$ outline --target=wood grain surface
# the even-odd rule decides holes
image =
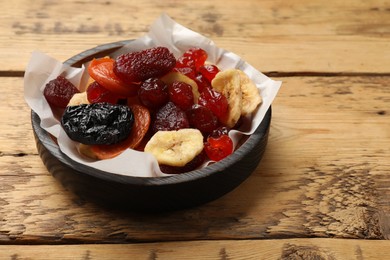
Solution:
[[[196,2],[171,0],[159,1],[152,0],[146,1],[84,1],[70,0],[56,1],[36,0],[33,4],[26,0],[15,0],[1,2],[0,15],[1,19],[0,28],[0,68],[6,68],[14,73],[21,73],[24,69],[32,51],[39,50],[60,60],[64,60],[84,50],[92,48],[97,45],[115,41],[138,38],[146,33],[151,23],[162,13],[166,13],[178,22],[213,39],[217,45],[236,53],[263,72],[317,72],[344,73],[352,72],[389,73],[390,62],[388,58],[390,51],[388,38],[390,31],[390,5],[388,1],[379,0],[361,1],[350,0],[342,1],[330,1],[318,0],[314,1],[300,0],[287,3],[282,0],[271,1],[237,0],[227,2],[219,0],[212,1],[202,0]]]
[[[102,209],[78,198],[64,190],[46,170],[36,152],[32,138],[28,106],[19,104],[20,116],[17,121],[11,112],[2,114],[1,122],[16,128],[2,128],[0,140],[2,155],[0,159],[2,172],[0,196],[2,203],[0,212],[5,220],[0,227],[0,237],[3,242],[19,241],[30,242],[36,239],[50,243],[91,241],[102,242],[210,239],[248,238],[325,237],[385,239],[389,234],[389,187],[389,124],[388,103],[390,96],[389,89],[382,87],[390,84],[390,77],[283,77],[284,85],[276,101],[269,142],[264,158],[255,173],[237,189],[223,198],[204,206],[185,211],[145,216]],[[6,100],[23,100],[22,91],[12,91],[13,86],[22,85],[22,79],[3,78]]]
[[[281,1],[195,1],[88,1],[13,0],[0,3],[0,74],[2,94],[0,103],[0,259],[98,259],[127,259],[130,255],[138,259],[389,259],[390,216],[390,2],[378,0],[366,1]],[[238,188],[218,200],[192,209],[156,214],[124,212],[100,207],[69,192],[48,173],[37,152],[30,123],[30,111],[23,98],[23,74],[32,51],[39,50],[63,61],[82,51],[104,43],[137,38],[145,34],[150,24],[164,11],[178,22],[213,39],[218,46],[235,52],[261,71],[275,79],[282,80],[283,85],[273,105],[273,114],[268,145],[262,161],[253,174]]]
[[[313,239],[252,240],[248,241],[239,240],[235,241],[228,240],[214,241],[177,242],[161,243],[133,244],[85,245],[54,245],[30,246],[26,245],[22,246],[0,246],[0,256],[3,259],[56,259],[60,255],[62,259],[147,259],[152,260],[163,259],[201,259],[220,260],[233,259],[244,260],[293,259],[314,259],[329,260],[342,259],[346,260],[353,259],[388,259],[390,254],[382,249],[389,245],[388,241],[369,241],[342,239],[332,239],[317,238]]]

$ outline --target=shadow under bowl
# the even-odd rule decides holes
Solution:
[[[233,190],[249,177],[261,160],[267,144],[271,118],[271,106],[261,123],[255,131],[233,154],[218,162],[201,169],[181,174],[164,177],[137,177],[120,175],[96,169],[76,162],[61,152],[58,146],[51,136],[40,125],[40,118],[35,112],[31,112],[32,126],[39,154],[48,171],[67,189],[73,192],[83,199],[106,206],[126,210],[155,212],[182,209],[197,206],[214,200]],[[107,44],[88,50],[68,59],[65,63],[78,68],[84,63],[94,58],[103,57],[125,45],[129,40]]]

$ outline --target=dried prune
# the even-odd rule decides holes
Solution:
[[[134,117],[133,113],[129,107],[125,105],[115,105],[107,103],[96,103],[92,104],[83,104],[76,106],[70,106],[66,108],[61,120],[61,124],[69,138],[78,142],[89,145],[104,144],[108,145],[117,143],[127,138],[130,132],[134,122]]]
[[[176,60],[173,54],[165,47],[156,47],[136,52],[128,53],[121,55],[115,59],[114,66],[114,73],[124,82],[128,84],[135,82],[140,82],[152,77],[160,77],[164,75],[174,68]]]
[[[189,128],[189,124],[188,119],[185,112],[178,107],[172,102],[168,102],[168,103],[159,109],[156,114],[154,120],[152,128],[153,132],[162,131],[178,130],[181,129],[185,128]]]
[[[58,76],[58,77],[48,82],[45,87],[44,92],[44,96],[49,104],[61,108],[65,108],[75,93],[79,93],[79,90],[69,81],[64,77],[62,76]]]

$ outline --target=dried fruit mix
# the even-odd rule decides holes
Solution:
[[[176,174],[193,170],[200,166],[207,158],[214,161],[222,160],[233,152],[233,143],[228,134],[229,130],[235,128],[241,117],[252,114],[262,101],[260,94],[256,86],[243,71],[232,69],[222,71],[215,65],[206,63],[208,57],[207,52],[200,48],[190,48],[177,60],[166,47],[156,47],[136,52],[126,53],[114,59],[108,57],[93,59],[88,67],[88,72],[92,80],[86,91],[82,93],[62,76],[48,83],[44,91],[45,97],[50,104],[65,109],[61,121],[64,130],[72,140],[80,143],[79,152],[84,155],[96,159],[104,159],[113,158],[128,148],[149,152],[155,156],[163,172]]]

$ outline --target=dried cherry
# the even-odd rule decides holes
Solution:
[[[218,118],[219,119],[221,119],[225,117],[228,111],[228,101],[226,97],[221,93],[211,88],[205,88],[201,93],[198,100],[198,103],[210,109]]]
[[[169,102],[162,107],[156,112],[154,120],[152,127],[152,130],[154,133],[158,131],[164,131],[177,130],[185,128],[189,128],[189,124],[188,119],[185,112],[178,107],[172,102]]]
[[[151,109],[155,109],[160,107],[168,102],[169,98],[168,89],[168,87],[165,82],[157,78],[149,78],[141,84],[138,94],[140,102],[145,106]]]
[[[191,126],[199,130],[204,134],[206,134],[210,133],[215,129],[216,129],[218,125],[218,121],[217,117],[213,114],[211,110],[206,107],[199,105],[194,105],[191,109],[187,111],[187,115],[190,125]]]
[[[74,94],[79,93],[79,90],[68,80],[64,77],[62,76],[58,76],[58,77],[48,82],[46,85],[43,93],[45,98],[50,105],[61,108],[65,108]]]
[[[116,104],[121,97],[118,95],[110,91],[104,87],[96,81],[93,81],[88,87],[86,91],[87,95],[87,98],[90,103],[92,103],[107,102],[112,104]]]
[[[201,92],[207,88],[211,88],[211,84],[206,77],[205,77],[201,74],[199,73],[194,79],[194,80],[197,84],[199,92]]]
[[[204,64],[208,57],[208,55],[206,51],[200,48],[195,47],[189,49],[185,52],[183,54],[177,61],[176,67],[181,67],[179,68],[187,67],[192,68],[196,70]]]
[[[220,71],[218,67],[216,65],[210,64],[205,64],[199,68],[199,72],[211,83],[211,82],[214,78],[216,74]]]
[[[214,135],[210,135],[204,145],[204,148],[205,152],[210,159],[214,161],[219,161],[223,159],[229,155],[233,153],[233,142],[231,138],[226,134],[222,134],[218,136]]]
[[[70,139],[84,144],[91,145],[104,144],[108,145],[117,143],[127,138],[130,133],[134,121],[134,117],[133,113],[129,107],[125,105],[115,105],[107,103],[96,103],[92,104],[83,104],[76,106],[70,106],[66,108],[61,120],[61,125]]]
[[[194,97],[192,89],[192,86],[184,82],[174,82],[168,86],[169,99],[176,105],[180,108],[184,110],[187,110],[191,108],[194,103]]]

